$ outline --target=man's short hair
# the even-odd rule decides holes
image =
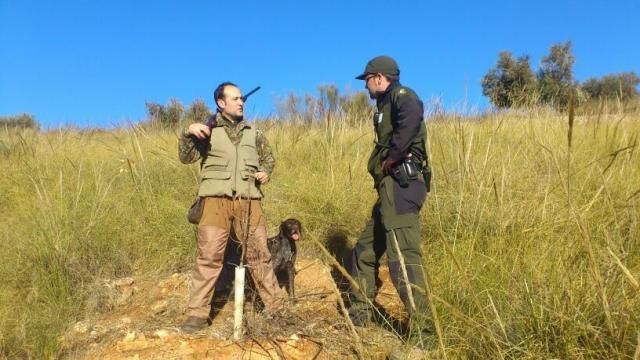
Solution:
[[[225,98],[224,97],[224,91],[225,87],[229,86],[233,86],[237,88],[239,86],[231,82],[227,81],[218,85],[214,91],[214,100],[217,106],[217,100]]]

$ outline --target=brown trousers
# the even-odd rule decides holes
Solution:
[[[212,297],[215,285],[222,271],[225,251],[229,238],[231,225],[239,241],[244,239],[244,223],[249,212],[248,236],[246,252],[246,263],[250,274],[255,284],[257,292],[269,312],[285,305],[286,298],[286,292],[280,288],[272,268],[271,257],[267,247],[267,236],[264,216],[262,210],[260,200],[250,200],[219,197],[206,197],[202,217],[198,226],[198,254],[193,272],[188,310],[189,316],[195,316],[201,318],[209,318]]]

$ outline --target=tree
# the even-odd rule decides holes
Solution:
[[[482,80],[482,85],[483,95],[489,97],[490,101],[497,107],[501,108],[518,107],[535,104],[536,98],[536,78],[531,68],[528,56],[524,56],[514,59],[511,52],[505,51],[499,52],[499,57],[496,67],[489,70]]]
[[[602,99],[613,100],[618,99],[622,101],[626,101],[638,98],[640,96],[637,87],[640,83],[640,78],[633,72],[627,72],[623,73],[606,75],[600,79],[594,78],[590,78],[582,84],[582,90],[585,92],[589,99]]]
[[[575,63],[575,58],[572,52],[572,44],[570,40],[566,42],[557,44],[551,46],[549,54],[542,58],[541,67],[538,73],[538,79],[540,98],[543,103],[554,105],[564,110],[569,100],[569,94],[574,90],[573,71],[573,66]]]

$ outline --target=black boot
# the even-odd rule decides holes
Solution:
[[[371,312],[367,310],[351,308],[348,311],[349,317],[354,326],[362,327],[366,327],[370,325],[371,321]]]

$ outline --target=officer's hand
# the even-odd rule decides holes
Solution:
[[[269,177],[268,173],[260,171],[255,173],[255,179],[261,183],[259,184],[264,184],[268,182],[269,181]]]
[[[398,162],[399,161],[394,161],[390,159],[388,159],[384,161],[382,165],[383,171],[384,174],[386,175],[390,174],[392,168],[395,167]]]
[[[210,131],[209,127],[204,124],[198,123],[194,123],[194,124],[189,125],[188,132],[194,136],[199,139],[203,139],[209,136],[210,135]]]

